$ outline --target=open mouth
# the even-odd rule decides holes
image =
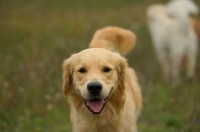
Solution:
[[[92,112],[94,114],[100,114],[103,110],[107,102],[109,97],[104,98],[106,99],[93,98],[95,99],[87,100],[83,99],[84,103],[91,113]]]
[[[110,91],[109,95],[104,99],[96,98],[91,99],[87,100],[86,101],[83,97],[83,101],[85,105],[88,109],[88,110],[94,114],[100,114],[103,110],[108,100],[113,89],[113,87]]]

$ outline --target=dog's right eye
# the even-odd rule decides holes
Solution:
[[[81,68],[77,71],[81,73],[86,73],[87,72],[85,68]]]
[[[107,67],[104,67],[103,70],[103,72],[107,73],[111,71],[111,69]]]

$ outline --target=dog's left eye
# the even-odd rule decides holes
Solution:
[[[107,67],[104,67],[103,70],[103,72],[107,72],[106,73],[111,71],[111,69]]]
[[[84,68],[81,68],[77,71],[81,73],[86,73],[88,71]]]

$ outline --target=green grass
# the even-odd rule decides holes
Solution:
[[[67,58],[73,53],[79,52],[87,47],[95,31],[100,28],[110,25],[120,26],[131,30],[135,32],[137,36],[137,44],[135,50],[127,56],[130,66],[136,70],[143,93],[144,103],[144,107],[138,122],[138,132],[196,132],[200,131],[200,82],[198,81],[200,77],[200,61],[198,57],[197,70],[197,78],[195,84],[189,84],[184,77],[184,72],[182,78],[183,82],[181,86],[175,89],[164,83],[162,79],[160,68],[156,59],[148,29],[146,23],[145,10],[148,5],[157,2],[164,3],[168,0],[112,0],[108,1],[104,0],[86,0],[82,1],[68,0],[47,1],[43,0],[9,0],[0,2],[0,97],[0,131],[5,132],[63,132],[71,132],[71,126],[69,116],[69,107],[66,99],[62,93],[62,70],[61,68],[63,60]],[[200,2],[196,0],[200,7]]]

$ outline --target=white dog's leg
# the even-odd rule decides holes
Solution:
[[[180,84],[179,71],[180,73],[180,65],[182,60],[184,56],[185,48],[183,45],[183,43],[181,39],[183,38],[179,37],[181,38],[175,37],[173,37],[171,42],[170,45],[170,58],[171,64],[172,68],[171,66],[172,78],[172,85],[176,87],[176,86]]]
[[[172,62],[172,84],[173,86],[177,86],[180,82],[179,73],[180,72],[179,69],[182,57],[183,56],[178,55],[180,56],[173,57],[171,58]]]
[[[160,63],[163,74],[163,76],[164,80],[168,83],[170,80],[169,76],[170,78],[170,68],[169,59],[167,51],[163,50],[157,50],[157,56],[159,63]]]
[[[193,79],[195,72],[196,63],[198,51],[198,44],[197,40],[195,41],[192,42],[194,43],[188,43],[189,47],[188,45],[187,55],[186,53],[187,59],[187,63],[188,61],[187,68],[187,78],[189,81],[193,81],[191,80]]]
[[[196,59],[196,55],[194,54],[189,54],[187,57],[188,64],[187,69],[187,78],[189,81],[193,79],[195,73]]]

